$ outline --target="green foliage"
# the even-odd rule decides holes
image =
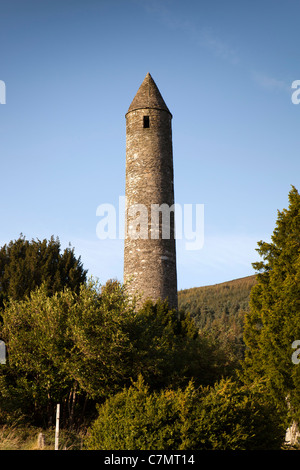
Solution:
[[[49,421],[53,415],[56,403],[61,403],[63,416],[72,419],[78,399],[103,400],[109,395],[117,392],[143,372],[153,389],[187,383],[192,376],[199,376],[205,384],[214,379],[218,370],[210,347],[205,340],[199,339],[192,321],[184,314],[180,315],[165,302],[147,303],[137,312],[133,303],[128,299],[125,287],[112,281],[101,287],[96,282],[90,281],[80,287],[79,294],[68,288],[49,297],[47,289],[44,284],[23,301],[11,300],[3,312],[3,323],[0,333],[6,344],[8,355],[7,365],[0,370],[0,409],[5,409],[10,417],[13,411],[34,418],[36,423]]]
[[[128,324],[128,332],[132,346],[129,356],[129,376],[135,381],[141,373],[151,389],[159,389],[167,386],[172,387],[184,386],[192,379],[199,385],[208,385],[232,372],[223,350],[216,348],[216,344],[213,339],[199,333],[191,316],[187,313],[170,309],[167,302],[158,301],[155,305],[149,300],[135,314],[132,318],[132,322]]]
[[[98,409],[99,414],[89,431],[86,443],[86,448],[92,450],[233,450],[280,449],[285,433],[275,409],[264,398],[264,390],[262,384],[257,384],[250,387],[242,386],[229,379],[220,381],[213,387],[197,390],[191,381],[185,389],[167,390],[151,393],[140,376],[136,384],[110,398]]]
[[[1,336],[6,344],[8,355],[8,365],[2,370],[2,396],[0,396],[0,407],[7,408],[7,389],[14,390],[14,404],[19,403],[23,412],[28,413],[27,405],[32,411],[36,419],[51,417],[56,403],[62,403],[66,413],[71,414],[74,407],[76,396],[83,394],[91,398],[98,397],[113,389],[122,374],[127,373],[122,368],[122,360],[129,345],[127,334],[123,330],[130,311],[113,301],[118,294],[91,282],[81,286],[78,294],[70,289],[66,289],[49,297],[47,288],[43,285],[31,294],[26,300],[20,301],[12,300],[3,312],[3,324],[1,330]]]
[[[270,243],[259,241],[257,250],[263,260],[253,265],[258,270],[256,286],[251,290],[250,310],[245,319],[245,342],[247,346],[244,368],[244,379],[250,382],[258,377],[264,377],[268,387],[268,393],[282,411],[286,412],[287,408],[286,404],[289,403],[292,418],[300,423],[300,387],[300,366],[292,363],[292,341],[300,339],[300,196],[296,188],[292,187],[289,196],[289,208],[278,213],[278,218]]]
[[[179,308],[185,311],[189,311],[194,320],[197,327],[202,330],[212,327],[214,322],[223,319],[226,315],[227,319],[234,323],[234,319],[237,320],[240,312],[248,310],[250,293],[251,289],[256,281],[256,275],[214,285],[187,289],[179,291],[178,296],[179,304]],[[239,321],[236,322],[239,326]]]
[[[208,388],[203,398],[199,420],[201,437],[205,449],[213,450],[218,449],[235,450],[239,449],[246,450],[277,450],[281,448],[284,442],[286,428],[277,409],[268,399],[263,382],[254,382],[248,386],[240,384],[230,379],[226,379],[216,383],[210,391]]]
[[[40,419],[46,415],[52,416],[54,405],[68,395],[73,384],[68,373],[68,352],[70,348],[70,344],[67,332],[67,318],[68,308],[73,302],[73,293],[69,291],[58,293],[49,298],[47,289],[43,286],[31,293],[30,298],[22,301],[12,300],[3,312],[3,324],[1,330],[1,336],[6,344],[8,356],[7,366],[1,369],[1,382],[0,408],[8,410],[14,408],[30,418]]]
[[[249,301],[251,288],[256,284],[256,277],[255,275],[215,285],[188,289],[179,291],[178,295],[179,299],[179,306],[184,312],[189,312],[199,330],[201,335],[206,337],[214,346],[220,357],[226,357],[226,367],[228,371],[237,369],[244,356],[245,345],[243,338],[244,318],[245,312],[249,310]]]
[[[300,236],[299,195],[294,187],[290,194],[290,209],[281,213],[270,244],[259,242],[259,251],[264,261],[255,265],[260,272],[255,276],[205,288],[193,289],[179,292],[179,312],[169,307],[167,302],[146,302],[138,311],[126,293],[126,287],[115,281],[109,281],[104,287],[91,280],[86,283],[86,273],[70,248],[61,254],[59,240],[27,242],[23,237],[0,249],[0,302],[3,307],[0,337],[5,341],[8,355],[7,364],[0,367],[0,423],[32,423],[39,426],[53,423],[56,404],[61,403],[61,424],[81,423],[88,407],[100,402],[99,416],[90,430],[87,447],[95,449],[135,449],[172,450],[215,449],[280,449],[285,432],[286,398],[293,418],[299,420],[300,388],[300,367],[292,363],[292,341],[300,339],[299,314],[300,259],[299,254]],[[243,372],[243,385],[233,380],[243,354],[246,342],[247,348]],[[252,287],[251,309],[248,313],[249,295]],[[245,343],[243,337],[245,310],[246,312]]]
[[[87,442],[88,449],[140,450],[172,449],[175,443],[177,449],[179,445],[179,431],[180,423],[174,424],[174,413],[179,412],[177,400],[177,395],[171,391],[164,393],[151,393],[140,377],[138,382],[133,386],[123,391],[108,399],[99,409],[99,416],[92,428],[91,434]]]
[[[130,376],[130,369],[128,361],[128,357],[132,349],[131,341],[127,331],[134,318],[133,306],[129,300],[123,286],[116,282],[109,281],[104,287],[92,282],[81,288],[80,295],[75,298],[72,307],[68,309],[68,333],[72,346],[69,350],[68,364],[70,372],[83,391],[90,397],[98,400],[119,389]]]
[[[60,243],[58,238],[55,240],[53,236],[48,242],[45,238],[43,241],[37,240],[28,241],[22,235],[16,240],[11,242],[7,245],[2,246],[0,250],[0,307],[3,307],[5,301],[9,299],[17,300],[21,300],[30,294],[30,292],[43,283],[49,295],[61,290],[65,287],[69,287],[74,290],[78,291],[80,285],[86,281],[86,272],[83,268],[80,258],[76,259],[73,249],[67,248],[61,253]]]

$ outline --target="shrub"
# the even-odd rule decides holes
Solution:
[[[202,388],[197,390],[191,382],[184,390],[166,390],[150,393],[149,389],[140,377],[135,384],[110,398],[98,408],[99,415],[89,431],[85,444],[86,448],[92,450],[216,450],[233,450],[280,449],[285,433],[275,409],[264,401],[264,390],[262,384],[257,384],[250,387],[242,386],[230,379],[220,381],[213,387]]]

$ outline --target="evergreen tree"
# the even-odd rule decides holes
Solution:
[[[86,448],[92,450],[183,450],[261,450],[280,449],[284,439],[285,431],[275,407],[266,400],[264,386],[259,382],[246,386],[229,379],[218,382],[212,387],[196,388],[192,381],[183,389],[168,389],[152,392],[140,376],[132,386],[107,399],[98,409],[99,415],[89,430],[86,441]]]
[[[0,307],[4,307],[4,302],[10,299],[17,300],[21,300],[28,296],[32,290],[44,283],[49,296],[61,290],[65,287],[69,287],[78,292],[80,284],[86,281],[86,277],[87,271],[83,269],[80,257],[77,259],[74,253],[74,249],[66,248],[61,254],[61,247],[59,239],[52,236],[50,240],[26,240],[22,234],[18,239],[2,246],[0,250]]]
[[[293,419],[300,423],[300,365],[293,362],[292,357],[293,351],[292,346],[293,342],[300,339],[300,196],[296,188],[292,187],[289,196],[289,207],[278,213],[278,218],[270,243],[259,241],[257,250],[263,260],[252,265],[258,271],[257,284],[251,289],[250,310],[246,315],[245,322],[244,339],[247,347],[244,365],[244,379],[250,381],[262,376],[266,382],[270,398],[274,401],[284,414],[289,410]]]

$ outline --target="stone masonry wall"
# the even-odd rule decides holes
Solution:
[[[172,136],[171,123],[172,116],[168,111],[160,109],[136,109],[126,114],[126,207],[129,212],[126,217],[127,226],[130,236],[125,235],[124,254],[124,281],[131,279],[130,292],[136,291],[143,295],[142,300],[149,298],[153,300],[168,298],[170,305],[176,308],[178,304],[177,297],[176,252],[174,234],[174,219],[171,213],[170,235],[169,239],[162,239],[162,226],[160,221],[159,230],[154,236],[155,228],[151,222],[151,204],[167,204],[170,208],[174,203],[173,170]],[[147,208],[148,222],[148,234],[134,231],[136,237],[147,237],[146,239],[140,238],[132,239],[131,225],[136,229],[136,219],[143,214],[135,210],[131,213],[130,207],[135,204],[142,204]],[[144,116],[149,116],[149,128],[144,128]],[[159,239],[150,239],[155,236]]]

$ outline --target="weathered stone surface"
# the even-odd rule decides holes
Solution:
[[[161,205],[166,203],[170,208],[174,203],[173,169],[172,132],[171,124],[172,116],[150,74],[147,74],[130,106],[126,115],[126,206],[127,210],[136,204],[143,204],[147,209],[148,231],[146,239],[144,233],[139,233],[134,240],[132,234],[129,236],[132,225],[136,227],[136,218],[139,213],[126,212],[127,235],[125,232],[124,255],[124,281],[131,280],[130,290],[142,294],[142,301],[148,298],[155,300],[168,298],[170,305],[178,307],[177,292],[176,253],[174,233],[174,216],[170,217],[170,237],[166,240],[162,235],[162,225],[160,220],[159,227],[151,225],[151,209],[153,204]],[[146,126],[144,121],[146,115]]]
[[[162,97],[158,88],[150,74],[148,72],[145,78],[134,98],[128,110],[128,112],[139,109],[157,109],[164,110],[171,114]]]

